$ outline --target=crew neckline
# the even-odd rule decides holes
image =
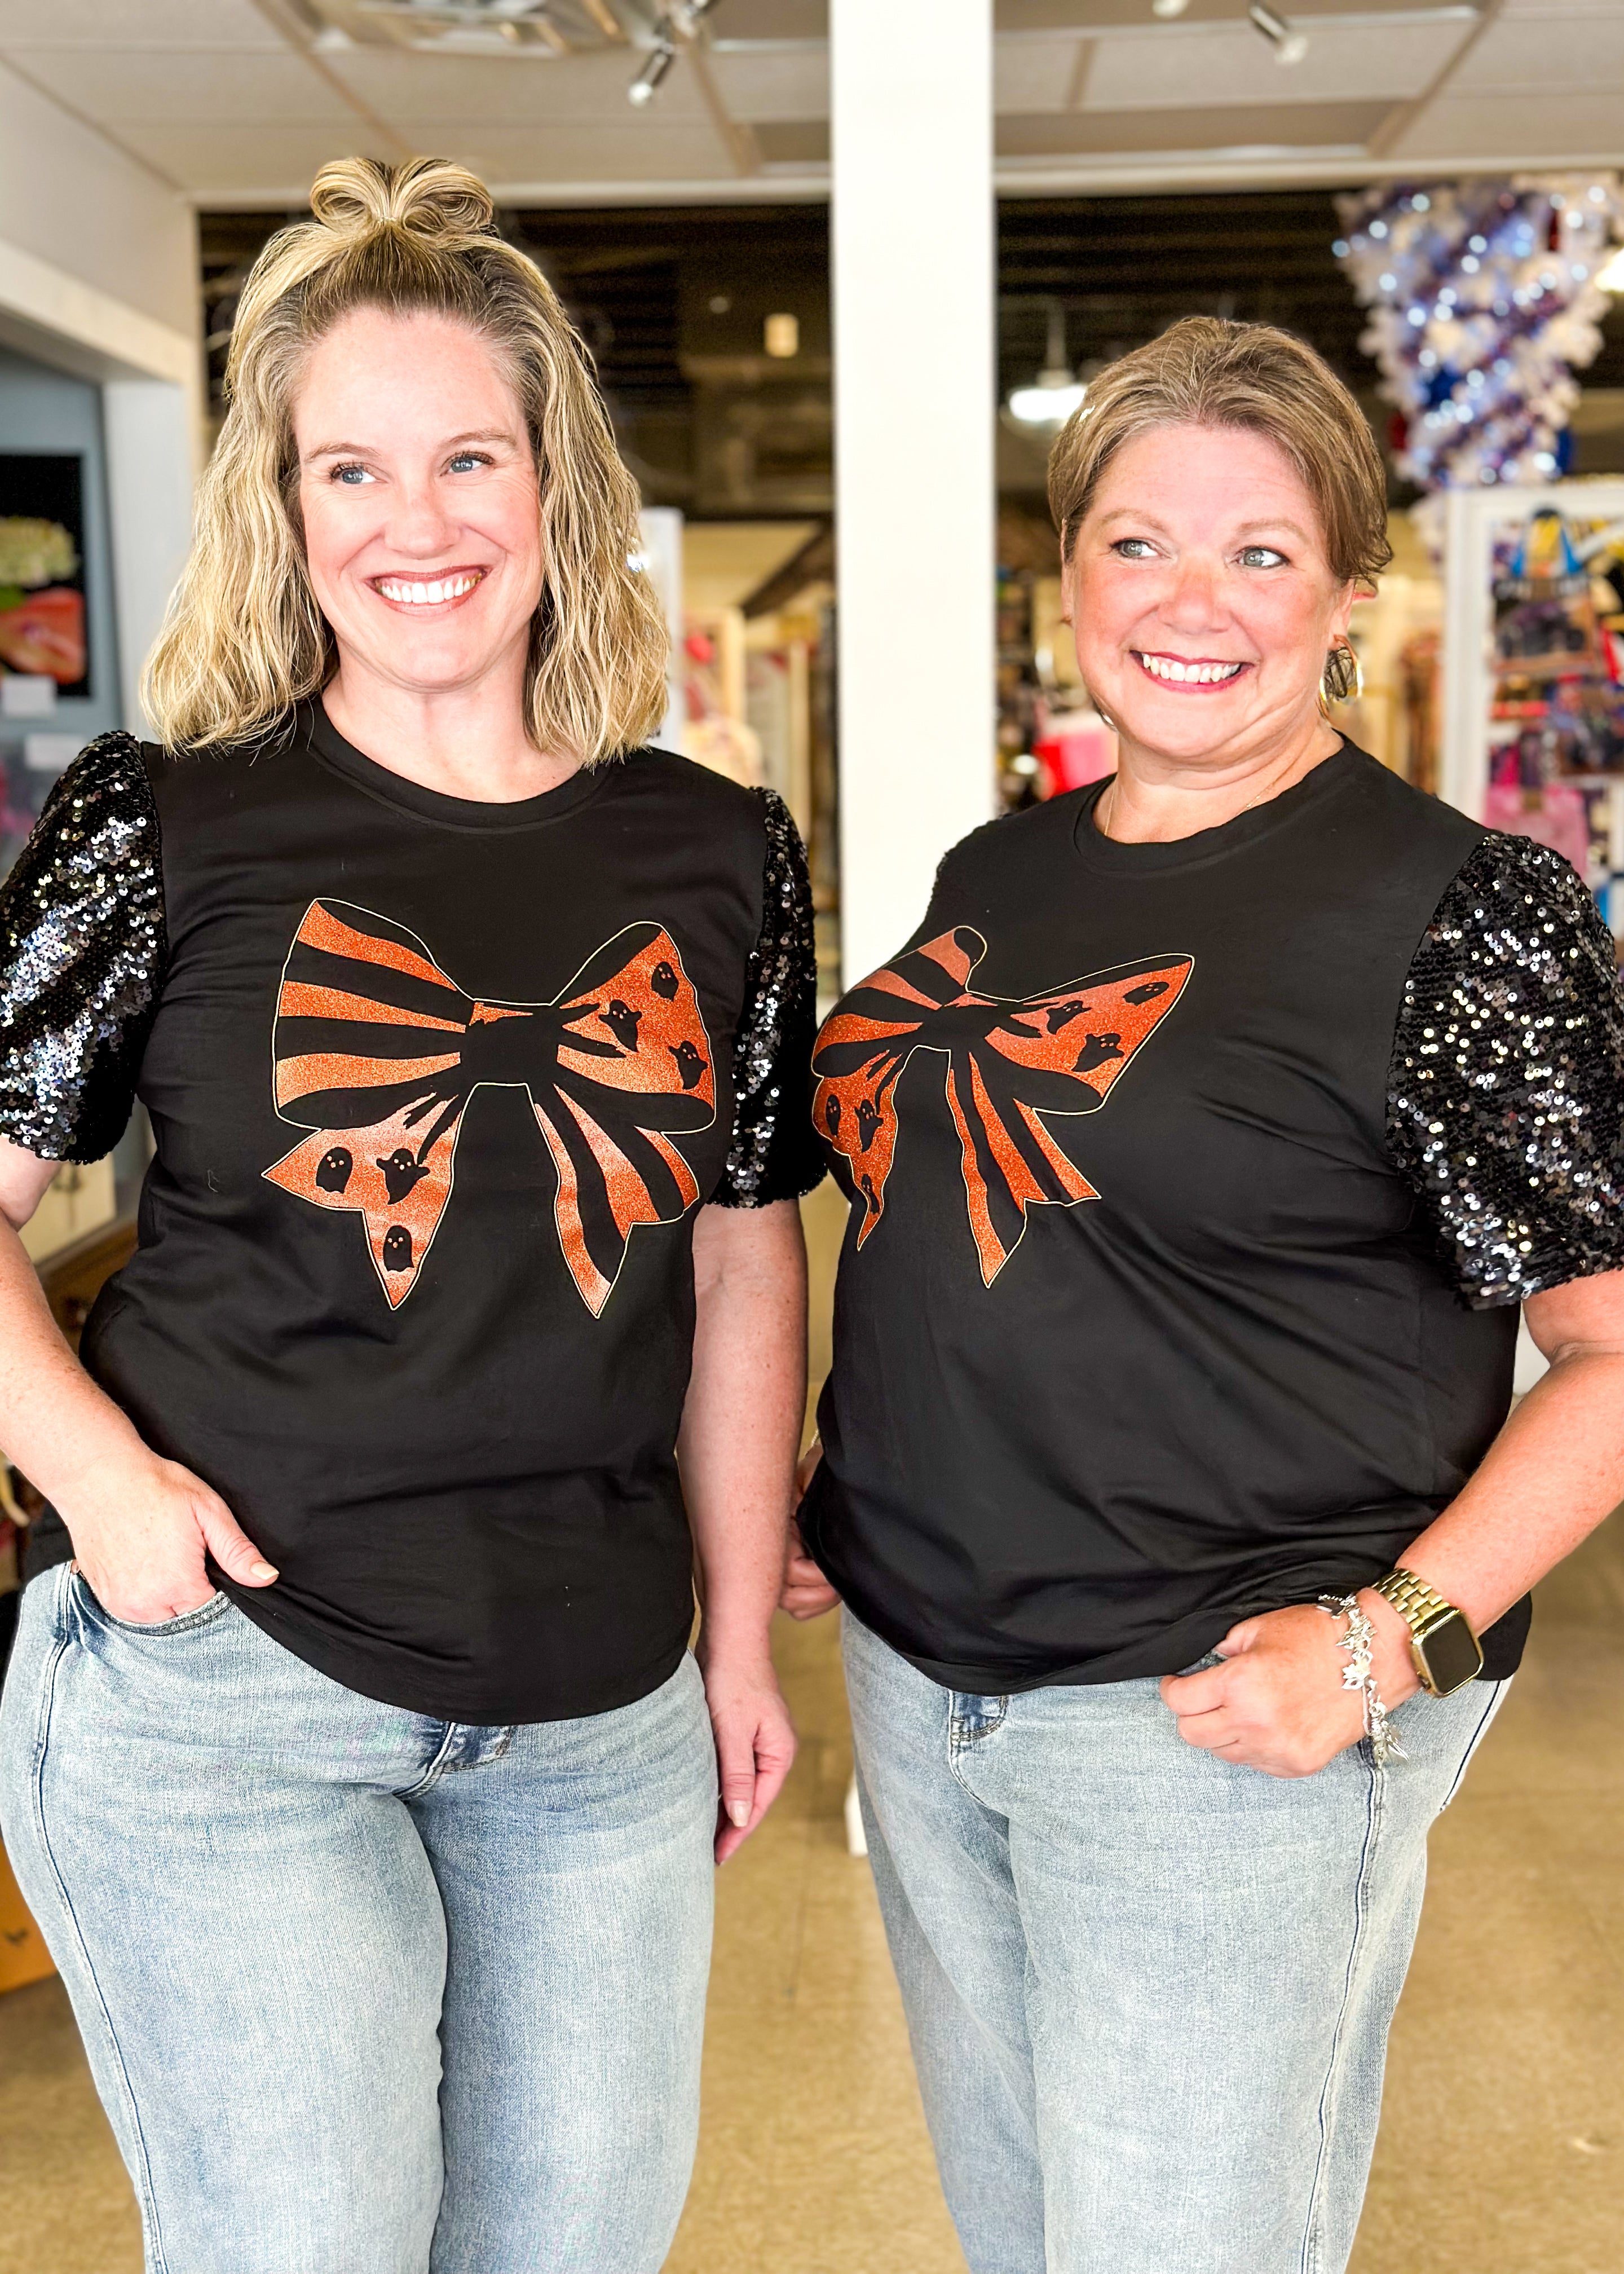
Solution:
[[[299,707],[299,722],[304,741],[317,760],[379,802],[436,826],[474,833],[503,833],[545,825],[579,809],[599,792],[613,761],[594,768],[582,767],[553,788],[522,800],[500,802],[470,800],[439,792],[406,779],[367,757],[338,732],[318,697]]]
[[[1109,776],[1082,790],[1072,831],[1075,849],[1086,864],[1109,873],[1163,873],[1207,863],[1244,850],[1335,794],[1350,779],[1356,763],[1365,756],[1344,736],[1339,748],[1285,791],[1212,827],[1171,840],[1124,841],[1107,838],[1094,824],[1098,803],[1116,777]]]

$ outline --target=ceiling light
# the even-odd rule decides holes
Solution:
[[[1011,418],[1023,425],[1057,430],[1080,406],[1086,392],[1084,383],[1075,377],[1067,357],[1064,305],[1056,299],[1049,303],[1048,330],[1044,366],[1033,385],[1011,390],[1006,405]]]
[[[668,33],[662,30],[655,45],[651,48],[643,66],[628,88],[628,101],[635,107],[642,108],[650,103],[676,59],[677,49]]]
[[[1624,295],[1624,245],[1620,245],[1599,272],[1595,280],[1601,289],[1610,293]]]
[[[1068,368],[1042,371],[1034,385],[1013,390],[1007,400],[1011,415],[1020,424],[1041,427],[1060,427],[1079,408],[1087,392],[1084,384],[1074,379]]]
[[[654,12],[653,38],[647,58],[628,89],[628,101],[636,108],[647,108],[668,74],[679,51],[679,41],[695,44],[703,38],[703,21],[716,0],[665,0]]]
[[[1151,0],[1152,13],[1159,19],[1169,19],[1177,18],[1184,13],[1189,4],[1189,0]]]
[[[1247,11],[1250,21],[1273,46],[1276,62],[1282,65],[1292,65],[1303,60],[1308,51],[1309,42],[1306,34],[1296,29],[1263,0],[1252,0]]]

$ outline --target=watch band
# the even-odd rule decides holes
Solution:
[[[1428,1639],[1446,1626],[1457,1625],[1470,1639],[1480,1669],[1483,1658],[1479,1638],[1465,1615],[1417,1575],[1403,1567],[1396,1567],[1372,1584],[1372,1590],[1394,1606],[1410,1629],[1412,1655],[1424,1685],[1435,1695],[1446,1695],[1472,1677],[1469,1675],[1441,1683],[1428,1659]],[[1459,1633],[1450,1638],[1459,1645]]]

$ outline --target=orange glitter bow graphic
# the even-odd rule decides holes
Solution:
[[[819,1079],[813,1108],[817,1128],[846,1165],[853,1191],[866,1205],[856,1243],[860,1248],[880,1221],[899,1133],[895,1086],[915,1050],[939,1051],[946,1057],[945,1096],[959,1137],[968,1216],[985,1284],[990,1285],[1024,1234],[1026,1208],[1034,1204],[1069,1205],[1100,1197],[1046,1128],[1042,1116],[1071,1116],[1097,1111],[1125,1065],[1177,1000],[1194,962],[1184,954],[1115,968],[1019,1000],[972,992],[967,980],[988,950],[984,937],[971,927],[958,927],[908,952],[859,984],[822,1028],[812,1062]]]
[[[590,1312],[600,1315],[616,1281],[635,1226],[677,1221],[699,1198],[696,1180],[670,1136],[710,1127],[716,1114],[710,1043],[696,997],[670,934],[651,922],[631,925],[598,948],[552,1004],[517,1004],[475,999],[441,970],[414,932],[342,900],[316,899],[301,922],[283,971],[273,1039],[276,1108],[281,1118],[313,1132],[263,1175],[315,1206],[360,1214],[375,1269],[392,1309],[411,1293],[451,1194],[459,1130],[471,1093],[482,1084],[524,1088],[556,1171],[555,1220],[566,1263]]]

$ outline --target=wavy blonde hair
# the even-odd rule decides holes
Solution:
[[[528,735],[538,746],[590,765],[644,741],[665,712],[667,628],[649,577],[630,563],[638,548],[637,489],[618,455],[587,350],[538,267],[496,233],[492,200],[475,176],[447,162],[421,158],[397,169],[355,157],[325,166],[312,188],[312,220],[279,231],[259,254],[239,300],[226,378],[229,409],[199,494],[192,550],[143,678],[143,704],[170,747],[209,748],[251,740],[326,684],[337,652],[310,582],[300,515],[290,409],[312,345],[355,308],[439,313],[466,324],[491,344],[519,395],[538,462],[545,581],[532,626],[525,693]]]

